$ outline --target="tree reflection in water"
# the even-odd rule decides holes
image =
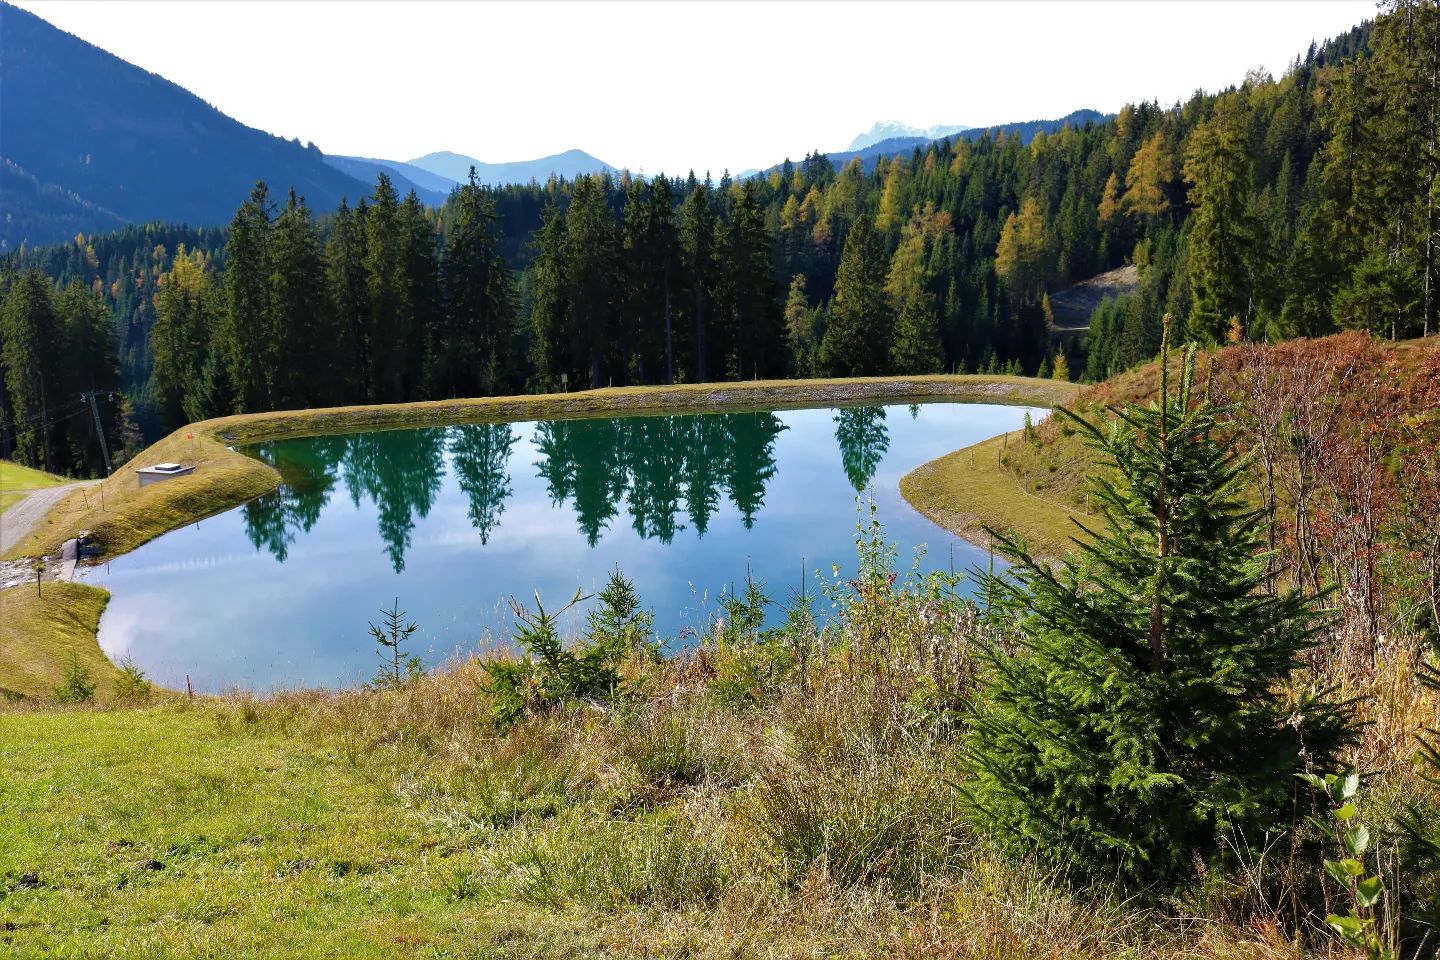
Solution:
[[[889,435],[886,423],[886,410],[882,407],[872,406],[839,409],[835,412],[836,439],[840,449],[843,467],[848,479],[857,492],[863,491],[873,477],[889,446]]]
[[[748,530],[764,506],[766,488],[776,471],[775,442],[786,426],[771,412],[746,413],[543,421],[534,426],[535,466],[555,505],[569,503],[588,544],[595,546],[625,504],[633,529],[643,538],[669,544],[687,521],[701,537],[727,495]],[[512,491],[509,461],[518,437],[513,425],[503,423],[389,431],[267,442],[247,451],[275,468],[283,479],[278,489],[245,505],[243,512],[246,534],[254,546],[285,562],[298,533],[308,532],[340,483],[357,507],[367,500],[377,505],[379,533],[395,572],[403,572],[415,525],[434,507],[448,464],[468,502],[468,516],[482,543],[490,542]],[[877,448],[873,422],[860,431],[861,452],[852,455],[845,446],[854,431],[838,430],[848,474],[853,462],[873,465],[886,446],[882,421]]]

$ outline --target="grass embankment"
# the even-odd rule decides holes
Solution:
[[[1067,384],[1021,377],[973,375],[747,382],[605,389],[563,394],[499,397],[238,415],[201,422],[172,433],[117,470],[101,485],[77,491],[52,510],[45,522],[8,553],[9,558],[53,553],[79,530],[90,530],[92,540],[108,557],[124,553],[164,533],[266,493],[279,483],[279,476],[269,466],[227,449],[232,445],[279,438],[369,429],[384,429],[475,422],[751,409],[780,409],[819,405],[936,400],[1047,405],[1068,397]],[[139,489],[135,468],[170,461],[197,465],[196,473]]]
[[[66,667],[72,660],[97,683],[96,695],[106,698],[116,669],[101,651],[95,638],[99,620],[110,595],[106,590],[78,583],[53,581],[44,583],[38,593],[35,585],[29,584],[0,591],[0,698],[42,700],[50,696],[63,679]]]
[[[992,539],[986,531],[986,526],[1021,537],[1037,555],[1058,557],[1073,546],[1071,538],[1082,534],[1071,518],[1084,519],[1085,512],[1046,493],[1044,484],[1036,484],[1036,489],[1005,462],[1014,458],[1020,447],[1027,444],[1023,431],[1015,431],[954,452],[917,468],[904,476],[899,487],[904,498],[932,521],[975,543],[986,545]]]

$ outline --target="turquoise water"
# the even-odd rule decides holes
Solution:
[[[130,658],[161,684],[205,690],[351,685],[373,677],[377,660],[367,627],[394,599],[420,627],[412,646],[431,665],[504,638],[513,619],[507,598],[533,602],[536,590],[552,610],[579,589],[592,594],[616,565],[632,578],[666,637],[706,628],[718,593],[752,572],[778,600],[799,589],[803,573],[813,593],[815,573],[854,567],[858,494],[874,497],[880,519],[906,567],[916,547],[927,547],[924,567],[969,569],[985,555],[917,514],[898,494],[900,476],[934,457],[1022,424],[1025,407],[941,403],[921,405],[488,424],[364,433],[274,441],[245,450],[278,468],[285,482],[277,492],[167,535],[90,573],[86,578],[113,591],[100,627],[100,644],[113,659]]]

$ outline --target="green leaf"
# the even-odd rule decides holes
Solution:
[[[1322,791],[1328,792],[1328,788],[1324,778],[1316,774],[1305,772],[1295,774],[1298,778]]]
[[[1333,928],[1348,940],[1360,936],[1365,925],[1359,918],[1352,915],[1343,915],[1331,914],[1326,917],[1326,923]]]
[[[1360,881],[1356,887],[1357,901],[1361,907],[1373,907],[1383,894],[1383,886],[1380,877],[1374,876]]]
[[[1353,803],[1348,802],[1334,811],[1334,816],[1342,822],[1350,820],[1356,814],[1356,809]]]
[[[1352,772],[1345,777],[1341,786],[1341,792],[1338,799],[1344,800],[1348,800],[1354,797],[1358,790],[1360,780],[1358,772]]]
[[[1346,851],[1353,857],[1363,856],[1369,846],[1370,836],[1368,829],[1361,825],[1347,831],[1344,835],[1343,840]]]
[[[1324,868],[1327,874],[1338,884],[1342,886],[1348,886],[1350,878],[1349,874],[1341,864],[1335,861],[1324,860]]]

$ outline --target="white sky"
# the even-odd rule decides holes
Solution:
[[[317,144],[325,152],[404,160],[443,148],[490,161],[529,159],[578,147],[616,166],[649,172],[738,171],[802,157],[808,149],[839,150],[879,118],[920,126],[957,122],[973,126],[1061,116],[1082,106],[1112,112],[1127,102],[1155,98],[1166,106],[1198,89],[1215,90],[1241,81],[1247,69],[1263,65],[1277,75],[1305,47],[1374,16],[1374,0],[1075,2],[547,2],[119,2],[112,0],[16,0],[18,5],[118,56],[176,82],[245,124]]]

